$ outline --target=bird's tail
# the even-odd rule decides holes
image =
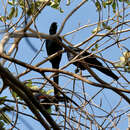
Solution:
[[[58,98],[59,94],[58,90],[54,87],[54,95],[57,100],[56,102],[58,105]],[[54,82],[58,84],[59,82],[59,74],[57,73],[53,78]],[[56,111],[58,111],[58,106],[55,107]]]
[[[108,68],[103,67],[101,66],[102,67],[99,66],[95,67],[95,68],[103,73],[116,80],[120,79],[118,78],[120,77],[118,77]]]

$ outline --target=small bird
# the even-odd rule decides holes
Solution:
[[[116,80],[117,80],[120,78],[118,77],[108,68],[104,67],[100,61],[98,61],[94,55],[91,55],[91,53],[85,51],[81,56],[83,57],[88,56],[88,57],[84,59],[84,60],[88,66],[96,69],[108,76]],[[73,64],[82,70],[83,70],[87,69],[79,62],[77,61],[73,63]],[[79,54],[79,53],[83,51],[83,49],[78,48],[69,46],[68,47],[74,51]],[[75,57],[71,52],[67,51],[67,56],[69,61],[73,59]],[[90,55],[92,56],[89,56]]]
[[[51,100],[50,97],[47,96],[49,95],[44,95],[41,93],[35,93],[34,96],[37,100],[39,103],[45,103],[43,105],[46,110],[47,110],[51,108],[51,104],[48,104],[53,102]]]
[[[48,56],[49,56],[63,49],[62,46],[59,45],[55,40],[51,40],[47,39],[46,42],[46,49]],[[51,64],[52,64],[52,68],[59,69],[60,62],[61,60],[62,54],[59,54],[59,55],[50,60]],[[53,22],[50,27],[49,32],[50,35],[52,35],[56,34],[57,28],[57,23],[55,22]],[[56,76],[53,77],[54,82],[58,84],[59,84],[59,75],[57,72]],[[57,89],[54,88],[54,94],[57,99],[58,97],[58,93]],[[62,41],[61,37],[58,37],[59,40]],[[58,110],[58,108],[55,109]]]
[[[40,92],[36,93],[33,93],[35,98],[36,98],[39,103],[43,105],[46,110],[50,109],[53,104],[57,103],[57,100],[55,96],[51,96],[47,94],[44,94]],[[64,98],[63,97],[59,97],[58,101],[63,102],[64,102]]]

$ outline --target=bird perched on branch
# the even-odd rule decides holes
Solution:
[[[52,105],[56,104],[57,102],[57,98],[55,96],[51,96],[47,94],[44,94],[40,92],[38,93],[34,93],[34,96],[41,105],[43,105],[46,110],[50,109]],[[59,97],[58,101],[63,102],[64,102],[64,98],[63,97]]]
[[[82,57],[89,56],[84,59],[84,60],[88,66],[96,69],[108,76],[116,80],[120,79],[108,68],[104,67],[100,61],[98,61],[94,55],[90,55],[92,54],[86,51],[80,56]],[[81,64],[82,63],[77,61],[73,63],[73,64],[82,70],[83,70],[87,69]],[[79,54],[80,53],[84,50],[79,48],[67,46],[71,49],[73,50],[71,51],[74,51]],[[67,52],[67,56],[69,61],[73,59],[75,56],[75,55],[68,51]]]
[[[46,49],[48,56],[49,56],[56,53],[57,52],[61,50],[62,50],[62,46],[59,45],[56,40],[47,39],[46,42]],[[52,68],[59,69],[59,65],[61,60],[62,54],[59,54],[59,55],[51,59],[50,58],[51,65],[52,63]],[[53,22],[50,27],[49,32],[50,35],[52,35],[56,34],[57,28],[57,23],[55,22]],[[57,73],[53,78],[54,82],[58,84],[59,84],[59,74]],[[54,94],[57,99],[58,97],[58,92],[56,88],[54,88]],[[63,40],[59,37],[57,38],[61,41]],[[55,109],[58,110],[58,108]]]

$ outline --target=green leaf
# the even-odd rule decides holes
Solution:
[[[119,2],[124,2],[128,4],[129,5],[130,5],[130,1],[128,0],[119,0]]]
[[[37,2],[34,3],[34,1],[30,6],[30,7],[27,11],[27,13],[29,16],[33,14],[37,8],[41,5],[42,2],[37,1]]]
[[[8,1],[8,4],[13,5],[14,5],[12,1]]]
[[[106,5],[111,5],[113,1],[114,0],[107,0],[106,3]]]
[[[11,122],[11,120],[8,115],[3,112],[1,113],[3,114],[0,114],[1,121],[2,120],[7,124],[11,124],[8,122]]]
[[[8,97],[6,96],[2,97],[0,97],[0,100],[4,100]]]
[[[113,12],[116,13],[116,2],[114,0],[112,4]]]
[[[0,97],[0,105],[4,103],[6,98],[8,97],[6,96],[2,97]]]
[[[49,94],[54,92],[54,90],[52,89],[48,90],[46,93],[47,95],[51,95]]]
[[[102,25],[105,30],[107,26],[107,25],[104,21],[102,24]]]
[[[18,8],[16,7],[14,15],[14,17],[17,17],[18,15]]]
[[[60,1],[62,0],[53,0],[55,1],[51,1],[50,6],[55,9],[57,9],[62,13],[65,11],[61,9],[60,6]]]
[[[127,67],[126,65],[124,68],[125,73],[126,72],[130,72],[130,66]]]
[[[120,58],[121,63],[125,63],[125,57],[123,56],[121,57]]]
[[[96,1],[95,5],[96,5],[98,11],[101,11],[101,5],[99,1]]]
[[[64,9],[63,11],[60,7],[59,9],[61,13],[64,13]]]
[[[32,81],[30,79],[28,82],[27,80],[26,86],[28,87],[32,87]]]
[[[116,63],[115,64],[116,67],[121,67],[121,66],[120,62]]]
[[[127,5],[130,5],[130,1],[129,1],[125,3],[129,4]]]
[[[99,46],[97,45],[99,44],[95,44],[95,49],[97,50]]]
[[[96,28],[92,30],[92,33],[95,33],[101,30],[100,26],[99,24],[97,28],[96,26]]]
[[[51,106],[48,110],[47,108],[47,111],[50,115],[51,113]]]
[[[39,87],[35,85],[30,87],[30,88],[34,90],[39,90]]]
[[[125,64],[126,66],[130,66],[130,52],[128,51],[124,52],[123,54],[125,58]]]
[[[1,121],[0,122],[0,129],[2,130],[6,130],[4,127],[5,124]]]
[[[28,82],[27,80],[26,86],[34,90],[39,90],[39,87],[35,85],[32,85],[32,81],[30,79]]]
[[[120,62],[119,62],[115,65],[118,67],[124,67],[124,69],[126,72],[130,72],[130,52],[126,51],[127,52],[123,52],[123,56],[120,57]]]
[[[99,30],[96,28],[94,29],[93,29],[92,33],[95,33]]]
[[[8,1],[8,5],[9,4],[13,6],[17,5],[18,3],[14,0],[10,1]]]
[[[116,9],[116,3],[115,0],[112,4],[113,9]]]
[[[126,58],[130,58],[130,52],[126,51],[127,52],[123,52],[123,54]]]
[[[8,19],[4,16],[0,16],[0,21],[5,22],[6,22],[6,19]]]
[[[24,2],[23,0],[19,0],[19,4],[22,9],[25,9]]]
[[[123,17],[120,15],[119,16],[122,20]]]
[[[91,51],[95,51],[97,49],[93,48],[92,47]]]
[[[32,7],[30,9],[29,8],[27,12],[28,16],[31,16],[32,15],[34,11]]]
[[[99,46],[98,44],[95,44],[95,47],[91,49],[92,52],[98,50]]]
[[[22,108],[27,109],[27,106],[25,105],[22,106],[24,107]]]
[[[38,0],[38,2],[47,2],[49,0]]]
[[[67,1],[66,5],[69,6],[70,4],[70,0],[67,0]]]
[[[103,21],[102,25],[104,29],[111,30],[112,28],[112,27],[108,25],[104,22]]]
[[[102,4],[105,9],[106,7],[106,2],[103,1]]]
[[[53,8],[58,9],[59,7],[59,3],[55,2],[52,2],[50,6]]]
[[[5,106],[1,108],[0,107],[0,112],[9,112],[13,110],[14,110],[14,109],[13,105],[12,107]]]
[[[13,18],[15,11],[15,7],[12,7],[10,13],[8,17],[7,17],[9,20]]]
[[[17,93],[14,91],[11,92],[11,93],[13,97],[19,99],[19,100],[23,100],[23,99],[19,97]]]

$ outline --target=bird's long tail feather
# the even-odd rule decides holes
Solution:
[[[98,66],[96,67],[95,68],[103,73],[116,80],[118,80],[120,78],[116,76],[110,69],[103,67]]]
[[[58,104],[58,98],[59,94],[58,96],[58,91],[54,86],[54,94],[56,99],[57,99],[56,103]],[[59,82],[59,74],[55,74],[57,75],[53,77],[54,82],[58,84]],[[57,106],[55,107],[56,111],[58,111],[58,107]]]

